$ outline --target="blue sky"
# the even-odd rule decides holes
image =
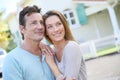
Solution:
[[[21,0],[1,0],[0,3],[0,11],[5,11],[4,17],[8,15],[9,13],[14,12],[16,11],[17,7],[16,8],[17,4],[15,4]]]

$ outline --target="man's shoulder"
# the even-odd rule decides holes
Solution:
[[[21,49],[18,47],[15,48],[9,52],[8,51],[7,58],[8,56],[11,57],[9,56],[13,57],[17,56],[18,54],[18,57],[21,52]]]
[[[13,49],[7,54],[12,54],[20,51],[20,49],[21,48],[17,47]]]

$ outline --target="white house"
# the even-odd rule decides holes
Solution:
[[[119,13],[120,13],[119,5],[119,1],[117,0],[58,0],[29,0],[23,5],[22,3],[22,6],[31,5],[37,5],[42,8],[43,15],[46,11],[51,10],[58,10],[60,11],[66,16],[69,23],[74,36],[75,36],[76,40],[80,41],[81,42],[85,42],[85,41],[97,39],[114,34],[116,34],[120,31],[119,30],[120,23],[117,22],[120,22],[120,17]],[[77,10],[77,7],[82,4],[81,3],[85,4],[83,6],[85,10],[85,13],[87,21],[83,26],[80,22],[80,21]],[[17,29],[15,27],[11,29],[15,30],[11,32],[16,32]],[[20,3],[19,9],[18,13],[20,10],[21,4]],[[71,18],[70,16],[71,14]],[[15,19],[14,21],[16,21]],[[14,22],[10,22],[12,23]],[[16,24],[14,26],[17,24],[13,23]]]
[[[72,32],[76,40],[83,44],[84,45],[88,45],[86,46],[91,48],[90,49],[93,53],[96,52],[96,47],[100,47],[104,48],[104,46],[108,46],[112,44],[113,45],[120,44],[120,14],[120,0],[28,0],[21,2],[18,6],[18,14],[21,9],[21,8],[27,5],[36,5],[42,8],[42,10],[43,14],[49,10],[58,10],[64,14],[70,26]],[[15,24],[17,20],[17,22],[18,22],[18,18],[15,18],[11,20],[10,24],[12,24],[11,26],[11,30],[16,37],[15,36],[15,40],[18,44],[20,43],[17,37],[20,35],[20,34],[18,30],[19,29],[13,28],[18,25]],[[13,26],[12,22],[13,24],[14,22],[14,27]],[[92,44],[92,49],[91,47]]]

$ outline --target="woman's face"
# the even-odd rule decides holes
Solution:
[[[65,32],[64,26],[62,22],[61,21],[58,16],[54,15],[49,17],[48,17],[45,22],[46,26],[46,33],[53,43],[54,42],[58,42],[62,40],[64,40]]]

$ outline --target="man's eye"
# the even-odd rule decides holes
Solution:
[[[32,22],[32,24],[37,24],[37,22]]]
[[[44,25],[44,22],[42,21],[39,22],[41,23],[39,24]]]

